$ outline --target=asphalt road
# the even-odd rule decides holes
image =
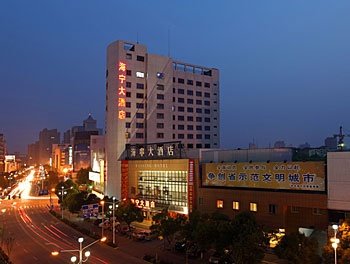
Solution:
[[[51,256],[51,251],[68,250],[79,250],[78,237],[84,237],[83,247],[94,241],[91,238],[83,236],[75,230],[64,224],[48,213],[48,199],[44,200],[3,200],[0,206],[1,209],[0,226],[4,226],[4,234],[0,239],[0,243],[3,242],[2,247],[10,257],[14,264],[29,263],[69,263],[73,253],[60,253],[58,256]],[[121,251],[112,248],[100,242],[88,248],[91,253],[88,263],[104,264],[105,263],[145,263],[145,261]],[[74,252],[74,254],[78,257],[78,252]]]

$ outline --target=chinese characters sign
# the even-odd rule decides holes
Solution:
[[[126,106],[126,91],[125,87],[126,75],[126,64],[122,62],[119,62],[118,67],[118,81],[119,79],[118,94],[117,96],[118,100],[118,119],[124,120],[126,116],[125,108]]]
[[[127,160],[128,159],[151,159],[180,158],[181,156],[181,150],[180,142],[175,141],[177,142],[171,142],[152,144],[146,144],[126,145]]]
[[[232,187],[277,189],[296,190],[325,191],[325,166],[324,162],[290,162],[286,163],[278,162],[274,162],[270,163],[210,163],[203,165],[203,186],[213,186]]]

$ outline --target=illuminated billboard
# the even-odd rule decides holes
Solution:
[[[280,189],[283,190],[321,191],[325,191],[325,162],[289,162],[285,163],[281,162],[274,162],[268,163],[264,163],[211,163],[203,164],[203,176],[202,180],[203,186],[231,187],[244,188]]]

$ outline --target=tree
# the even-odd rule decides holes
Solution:
[[[81,185],[82,184],[91,184],[91,181],[89,179],[89,171],[91,170],[90,166],[89,168],[81,168],[77,173],[77,184]]]
[[[48,181],[48,185],[49,189],[54,188],[58,183],[59,182],[58,173],[54,171],[48,171],[48,176],[47,176]]]
[[[136,204],[132,203],[130,200],[126,200],[119,203],[116,213],[117,218],[121,221],[125,221],[130,229],[130,224],[135,221],[140,222],[142,222],[144,219],[143,214],[141,208],[137,207]]]
[[[236,216],[233,222],[232,227],[233,242],[232,246],[235,263],[240,264],[251,264],[260,263],[264,255],[262,245],[264,241],[264,235],[260,226],[256,222],[255,217],[249,212],[242,212]]]
[[[316,239],[308,237],[304,237],[306,236],[297,232],[284,236],[275,248],[276,255],[280,258],[287,259],[291,263],[305,263],[316,264],[321,263],[321,258],[317,255],[318,243]]]
[[[63,195],[63,196],[65,200],[66,195],[67,195],[72,192],[77,192],[77,185],[70,179],[69,179],[64,182],[60,182],[56,185],[55,190],[55,194],[58,196],[59,200],[59,201],[57,202],[62,203],[62,193],[61,195],[62,188],[63,186],[63,189],[68,193]]]

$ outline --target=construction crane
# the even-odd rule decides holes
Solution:
[[[337,145],[338,149],[342,151],[342,149],[343,151],[345,147],[344,138],[346,137],[350,137],[350,135],[346,134],[343,133],[343,129],[341,125],[340,127],[339,134],[334,134],[333,136],[334,138],[338,138],[338,142]]]

